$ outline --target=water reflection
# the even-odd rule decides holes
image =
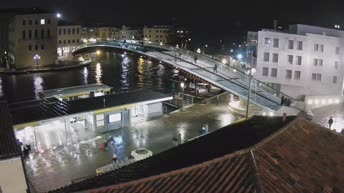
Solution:
[[[86,85],[88,84],[88,76],[89,72],[88,74],[88,68],[86,67],[84,67],[84,69],[83,73],[84,79],[83,83]]]
[[[39,75],[35,74],[33,78],[34,90],[36,100],[37,99],[39,99],[39,93],[43,91],[43,80]]]
[[[122,89],[128,89],[129,87],[129,73],[130,59],[128,57],[124,57],[122,62],[121,65],[121,80],[120,80],[122,85]]]
[[[102,68],[100,63],[98,62],[96,65],[96,81],[97,83],[101,83],[102,72]]]

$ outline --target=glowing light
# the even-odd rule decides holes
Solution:
[[[185,88],[185,83],[183,82],[180,83],[181,88]]]
[[[340,100],[339,99],[335,99],[335,104],[339,104],[340,102]]]
[[[273,112],[269,112],[269,116],[273,116],[275,114]]]
[[[63,16],[59,13],[57,13],[56,16],[57,18],[61,18]]]
[[[308,104],[310,105],[313,104],[313,100],[308,100]]]
[[[237,57],[240,61],[243,57],[242,54],[238,54]]]
[[[264,111],[262,115],[265,116],[266,116],[266,113]]]
[[[235,51],[232,49],[229,51],[232,53]]]
[[[315,101],[315,104],[319,104],[319,100],[317,98]]]
[[[191,38],[187,39],[190,41],[191,41]]]
[[[227,61],[224,57],[224,59],[222,59],[222,63],[225,64],[227,63]]]
[[[322,99],[321,102],[321,104],[326,104],[326,100],[324,99]]]
[[[100,49],[99,51],[98,49],[96,52],[97,55],[100,55],[101,53]]]
[[[164,45],[162,44],[164,43],[160,42],[160,46]]]
[[[101,64],[99,63],[97,63],[96,68],[96,81],[97,83],[101,83],[101,79],[102,73]]]
[[[201,53],[201,49],[199,47],[196,52],[200,54]]]
[[[236,72],[236,69],[233,69],[233,72]]]
[[[328,103],[331,104],[333,103],[333,99],[328,99]]]

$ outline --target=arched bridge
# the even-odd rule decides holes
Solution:
[[[157,59],[181,69],[200,78],[205,80],[214,85],[238,96],[242,99],[246,100],[249,92],[249,76],[244,73],[201,54],[186,50],[169,46],[142,43],[128,43],[116,41],[108,41],[106,42],[99,42],[92,44],[86,44],[81,46],[73,52],[73,55],[80,53],[86,48],[97,47],[110,47],[118,49],[121,49],[133,52]],[[262,107],[275,111],[277,111],[281,106],[280,104],[281,100],[279,96],[286,95],[271,87],[255,79],[251,79],[251,89],[250,102]],[[213,72],[213,68],[215,64],[218,65],[217,72]],[[197,62],[193,59],[197,56]]]

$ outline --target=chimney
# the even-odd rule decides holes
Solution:
[[[278,20],[274,19],[273,22],[273,29],[276,30],[277,30],[278,22]]]

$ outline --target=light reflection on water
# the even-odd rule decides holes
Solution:
[[[0,75],[0,100],[7,100],[10,102],[16,102],[35,99],[42,90],[46,90],[74,86],[101,83],[106,84],[114,88],[116,92],[130,91],[143,88],[157,91],[165,93],[170,93],[172,87],[172,83],[171,79],[173,75],[173,69],[157,62],[126,54],[118,54],[111,53],[107,54],[103,54],[100,56],[98,61],[87,67],[63,71],[30,74],[12,75]]]

